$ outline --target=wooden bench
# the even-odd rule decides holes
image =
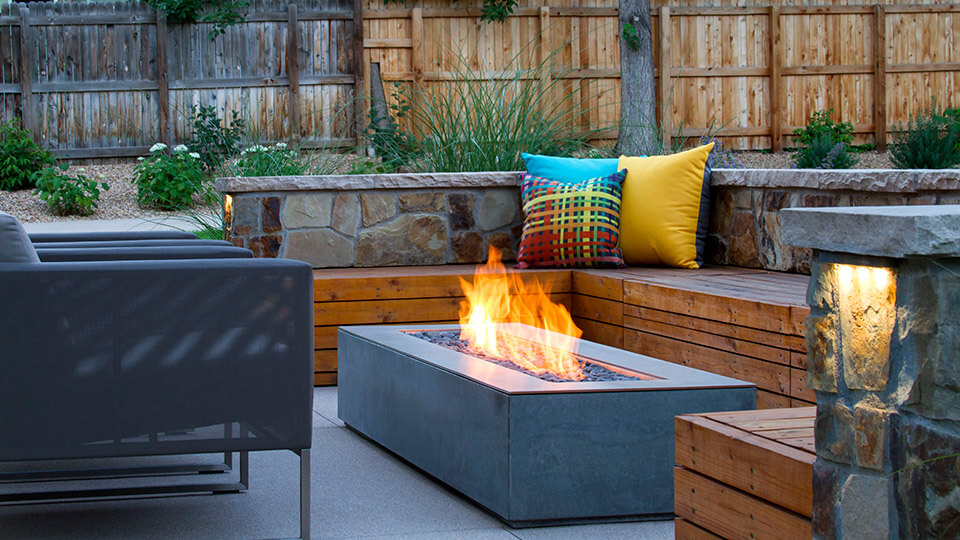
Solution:
[[[809,406],[815,397],[805,386],[805,364],[804,319],[808,312],[805,300],[808,276],[732,267],[709,267],[699,270],[653,268],[550,270],[541,269],[517,271],[523,280],[551,281],[553,298],[566,306],[589,340],[756,383],[758,387],[758,408]],[[463,296],[459,279],[472,280],[475,265],[449,265],[445,266],[327,269],[315,270],[315,385],[336,384],[336,330],[339,325],[410,323],[456,323]]]
[[[811,538],[812,486],[813,464],[815,460],[814,437],[815,407],[684,415],[675,418],[676,464],[674,478],[675,508],[675,535],[676,539],[753,538]]]

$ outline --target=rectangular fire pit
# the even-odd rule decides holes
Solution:
[[[599,382],[550,382],[443,347],[410,334],[417,331],[456,330],[456,325],[408,327],[394,326],[340,327],[338,346],[339,416],[346,424],[488,509],[511,526],[530,526],[548,523],[659,517],[673,514],[674,415],[755,408],[755,385],[581,340],[578,355],[582,360],[595,360],[618,372],[638,373],[642,380]]]

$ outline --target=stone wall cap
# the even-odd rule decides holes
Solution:
[[[217,190],[226,193],[300,191],[336,191],[390,189],[422,189],[515,187],[519,185],[519,172],[455,172],[453,173],[413,173],[350,175],[279,176],[265,177],[235,177],[217,178],[215,185]]]
[[[817,208],[790,208],[781,210],[783,243],[826,251],[885,257],[938,256],[960,257],[960,205],[931,205],[927,206],[880,206]]]
[[[796,169],[714,169],[711,180],[714,186],[761,188],[785,188],[825,190],[899,193],[915,193],[919,191],[934,191],[948,189],[960,189],[960,169],[927,170],[911,169],[860,169],[838,170]]]

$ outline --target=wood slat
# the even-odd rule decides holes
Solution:
[[[618,348],[623,348],[623,328],[618,326],[574,316],[573,319],[575,323],[583,332],[582,338],[594,342]]]
[[[314,270],[315,301],[336,301],[386,299],[427,298],[463,296],[459,278],[463,278],[470,282],[476,269],[476,265],[446,265],[425,267],[402,267],[359,269]],[[566,293],[572,291],[570,270],[534,270],[530,271],[512,271],[526,286],[532,285],[534,281],[551,284],[551,292]]]
[[[622,302],[623,296],[623,279],[615,275],[611,275],[604,271],[590,270],[578,270],[572,273],[572,291],[579,295],[592,296],[620,302]]]
[[[805,366],[805,353],[806,348],[805,339],[800,336],[776,333],[709,320],[703,319],[631,305],[624,305],[624,316],[657,322],[668,325],[709,333],[734,339],[790,350],[791,365],[798,366],[797,361],[804,362],[800,365]]]
[[[797,514],[784,510],[761,499],[746,494],[684,468],[678,467],[674,469],[675,503],[675,513],[680,517],[727,538],[811,538],[811,523]]]
[[[758,389],[757,394],[756,407],[759,409],[778,409],[789,408],[794,406],[791,399],[784,395]],[[805,404],[800,406],[805,406]]]
[[[708,415],[686,415],[675,418],[676,460],[678,465],[809,518],[812,512],[812,478],[815,455],[755,435],[746,430],[737,428],[715,421]],[[783,409],[769,412],[790,413],[798,409]],[[802,419],[811,424],[811,419]]]
[[[318,350],[314,352],[314,356],[315,372],[336,372],[337,368],[337,349],[327,349],[325,350]]]
[[[790,376],[789,367],[702,346],[629,329],[624,329],[624,348],[630,351],[694,368],[755,383],[758,388],[789,397]]]
[[[807,387],[807,372],[805,367],[803,368],[791,368],[791,397],[807,401],[816,402],[816,395],[815,391]]]
[[[675,540],[722,540],[722,538],[688,521],[677,517],[674,521],[674,534]]]
[[[613,300],[608,300],[591,296],[575,294],[572,297],[571,312],[582,318],[604,323],[620,326],[624,326],[623,311],[623,304]]]
[[[784,365],[789,365],[790,353],[786,350],[746,341],[739,340],[723,336],[654,321],[627,316],[623,318],[623,326],[631,329],[713,348],[743,356],[747,356]]]
[[[322,372],[320,373],[314,373],[314,386],[335,386],[337,383],[337,373]]]
[[[466,298],[460,296],[443,298],[401,299],[339,302],[341,301],[315,302],[314,318],[317,325],[389,324],[394,323],[446,321],[459,318],[460,303]],[[555,293],[550,295],[552,301],[569,307],[571,303],[571,293]]]

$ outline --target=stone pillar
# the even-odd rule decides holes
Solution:
[[[807,319],[808,385],[817,392],[817,405],[813,527],[815,539],[960,538],[960,258],[960,206],[926,206],[785,209],[782,214],[785,243],[815,250],[808,299],[812,311]]]

